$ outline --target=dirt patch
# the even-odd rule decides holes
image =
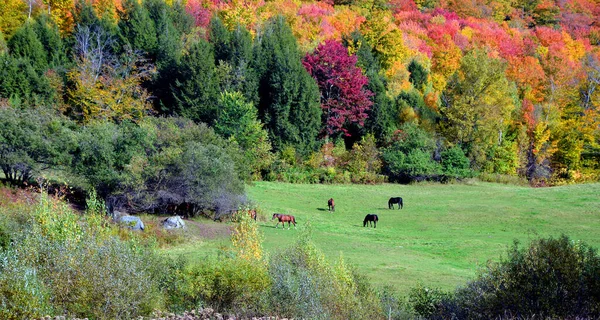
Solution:
[[[233,226],[225,224],[217,223],[202,223],[190,220],[185,220],[185,222],[188,226],[188,232],[195,236],[207,239],[212,239],[231,236],[233,230]]]

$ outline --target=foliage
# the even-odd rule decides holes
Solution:
[[[217,115],[216,102],[218,98],[219,87],[215,74],[214,57],[212,45],[204,40],[198,40],[192,44],[187,53],[182,58],[177,79],[172,87],[172,95],[177,103],[177,107],[174,111],[175,114],[186,117],[195,121],[200,121],[212,124],[215,120]]]
[[[52,111],[42,110],[22,110],[10,107],[2,107],[0,111],[0,163],[5,179],[12,183],[28,183],[32,179],[36,178],[45,170],[51,168],[56,169],[65,168],[70,164],[71,158],[70,152],[74,147],[74,137],[68,122]]]
[[[272,284],[270,292],[271,309],[283,316],[304,318],[319,319],[381,318],[381,310],[373,290],[357,272],[352,267],[347,265],[341,257],[337,264],[331,265],[327,263],[322,252],[310,241],[309,235],[304,234],[294,246],[276,254],[269,260],[269,273],[272,279]],[[284,300],[288,303],[278,303]]]
[[[459,71],[453,75],[442,98],[443,106],[440,111],[443,120],[440,124],[440,131],[451,143],[460,145],[467,153],[475,168],[480,168],[487,160],[483,151],[487,148],[502,143],[502,133],[506,128],[509,121],[509,117],[514,108],[514,91],[504,75],[504,64],[499,60],[490,58],[486,52],[476,50],[466,55],[462,61]]]
[[[176,118],[149,118],[141,124],[126,122],[120,124],[100,123],[87,126],[81,134],[78,146],[74,156],[74,171],[87,179],[98,191],[101,196],[107,199],[110,210],[125,210],[131,212],[165,210],[168,205],[180,206],[181,214],[186,215],[215,212],[219,214],[229,214],[243,202],[243,185],[239,178],[245,174],[237,150],[204,125],[197,125],[190,121]]]
[[[397,179],[402,181],[419,180],[434,178],[441,173],[441,165],[433,159],[433,154],[436,149],[436,142],[429,134],[419,127],[411,123],[402,125],[391,145],[383,150],[383,160],[385,164],[385,170],[391,178]]]
[[[267,133],[258,119],[257,111],[252,104],[246,102],[241,93],[237,92],[230,93],[226,91],[220,95],[218,117],[215,124],[215,132],[226,138],[237,143],[243,151],[245,163],[254,178],[260,177],[261,171],[269,167],[272,161],[271,145],[268,139]]]
[[[438,314],[443,318],[451,312],[461,318],[491,318],[504,316],[521,317],[531,317],[535,316],[557,318],[580,317],[597,317],[600,311],[600,284],[597,277],[600,267],[600,259],[596,250],[579,241],[573,241],[564,235],[558,238],[536,239],[526,248],[520,249],[516,241],[506,256],[500,263],[490,263],[477,279],[464,287],[457,289],[453,296],[436,304]]]
[[[1,286],[4,293],[1,312],[5,318],[36,317],[48,314],[62,314],[78,317],[93,317],[99,319],[106,319],[147,315],[155,308],[160,306],[161,300],[156,274],[157,261],[151,248],[142,248],[134,241],[123,241],[115,237],[117,231],[105,224],[105,218],[92,211],[88,211],[88,215],[82,217],[72,212],[64,202],[59,202],[43,194],[30,222],[30,228],[15,238],[12,246],[7,250],[2,252],[3,258]]]
[[[312,54],[307,54],[303,60],[303,65],[316,81],[321,93],[321,107],[323,111],[323,119],[324,127],[321,132],[328,137],[343,133],[350,136],[347,126],[355,124],[362,127],[367,116],[367,112],[373,103],[369,99],[373,94],[365,88],[368,83],[368,78],[362,74],[361,70],[356,66],[357,60],[356,56],[349,55],[347,49],[338,42],[334,41],[327,41],[323,44],[318,46]]]
[[[141,84],[152,76],[155,67],[130,48],[126,48],[124,53],[120,57],[116,56],[112,47],[115,41],[113,37],[102,28],[98,27],[91,28],[85,27],[78,27],[75,35],[76,41],[77,66],[70,71],[68,75],[70,84],[66,94],[70,105],[65,111],[72,117],[85,123],[95,120],[121,121],[127,119],[138,121],[149,112],[149,106],[147,102],[149,95],[145,88]]]
[[[268,21],[263,30],[263,36],[259,38],[255,46],[255,55],[254,64],[259,76],[259,93],[260,101],[258,105],[259,113],[275,150],[280,150],[287,144],[294,146],[303,155],[316,148],[316,140],[320,126],[319,90],[316,84],[302,65],[300,61],[300,55],[295,38],[283,17],[276,17]]]

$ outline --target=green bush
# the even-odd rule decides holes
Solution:
[[[448,294],[443,292],[436,288],[429,288],[419,285],[416,287],[411,289],[409,296],[409,303],[412,307],[415,313],[426,318],[431,318],[436,312],[437,306],[448,297]]]
[[[442,318],[471,319],[489,319],[505,317],[524,318],[600,318],[600,257],[594,249],[581,242],[571,241],[566,235],[559,238],[537,239],[531,242],[528,248],[521,249],[516,241],[506,258],[497,263],[490,263],[476,280],[457,290],[452,297],[443,300],[436,305],[438,316]]]
[[[180,266],[176,277],[173,281],[175,290],[169,290],[167,299],[172,309],[179,311],[190,310],[203,306],[211,307],[220,312],[226,311],[245,314],[257,314],[261,306],[261,297],[270,283],[265,269],[244,260],[231,258],[224,258],[220,260],[216,259],[185,267]]]
[[[268,268],[272,283],[269,294],[270,308],[277,315],[296,318],[317,319],[373,319],[382,318],[383,314],[377,296],[365,277],[361,276],[353,267],[347,265],[342,258],[336,265],[329,265],[325,260],[324,256],[306,236],[293,246],[277,253],[271,257]]]
[[[49,290],[45,287],[43,282],[36,269],[32,267],[26,262],[18,257],[14,251],[4,251],[0,253],[0,319],[25,319],[40,318],[45,315],[52,314],[52,309],[50,301],[51,297]]]
[[[131,318],[142,315],[149,315],[154,309],[162,306],[162,296],[159,289],[160,263],[152,248],[143,246],[136,240],[123,241],[118,238],[118,230],[106,224],[104,217],[94,213],[92,208],[83,216],[71,212],[67,205],[42,194],[39,202],[29,221],[30,226],[19,233],[13,233],[12,243],[8,251],[3,252],[2,269],[0,276],[1,303],[0,318],[34,318],[49,314],[100,319]]]

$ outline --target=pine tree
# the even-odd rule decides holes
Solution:
[[[374,56],[372,47],[366,41],[360,32],[356,31],[344,39],[345,45],[350,48],[355,48],[358,60],[357,65],[362,68],[369,81],[367,89],[374,93],[371,99],[373,103],[372,107],[368,112],[368,117],[365,122],[364,130],[367,133],[372,133],[375,137],[379,145],[383,145],[397,128],[392,102],[386,93],[386,82],[385,78],[380,72],[380,65],[376,57]]]
[[[8,43],[10,51],[13,56],[28,59],[37,72],[41,73],[46,70],[48,66],[46,53],[43,45],[40,41],[34,30],[32,22],[26,22],[13,36]]]
[[[204,40],[200,40],[191,45],[188,51],[189,53],[183,56],[179,69],[179,73],[171,92],[176,102],[175,110],[177,114],[191,119],[195,121],[200,121],[212,124],[216,118],[216,111],[219,88],[215,73],[214,56],[211,44]]]
[[[67,60],[67,49],[62,40],[58,27],[47,14],[43,14],[38,16],[33,26],[34,30],[43,46],[44,49],[47,54],[47,61],[50,67],[54,68],[63,65]]]
[[[222,22],[217,16],[216,16],[211,19],[209,27],[210,27],[208,37],[214,48],[215,60],[218,65],[218,61],[230,61],[231,51],[231,35],[229,31]]]
[[[408,70],[410,74],[409,80],[417,90],[422,91],[424,87],[427,83],[428,74],[427,70],[416,61],[412,60],[408,66]]]
[[[269,21],[257,38],[254,63],[259,76],[259,113],[268,132],[275,149],[280,150],[286,145],[292,145],[301,153],[306,153],[315,149],[320,125],[320,114],[319,93],[317,85],[301,64],[301,57],[295,37],[283,17],[275,17]]]
[[[125,0],[123,4],[123,10],[119,12],[120,20],[118,24],[121,36],[134,50],[142,50],[151,56],[155,56],[157,45],[157,36],[154,21],[152,21],[146,8],[139,4],[137,0]]]

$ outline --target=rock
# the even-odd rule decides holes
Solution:
[[[179,216],[175,216],[167,218],[161,222],[164,229],[176,229],[185,228],[185,223],[181,217]]]
[[[144,225],[141,219],[138,217],[126,215],[125,216],[121,216],[118,220],[119,223],[125,225],[132,230],[144,230]]]

